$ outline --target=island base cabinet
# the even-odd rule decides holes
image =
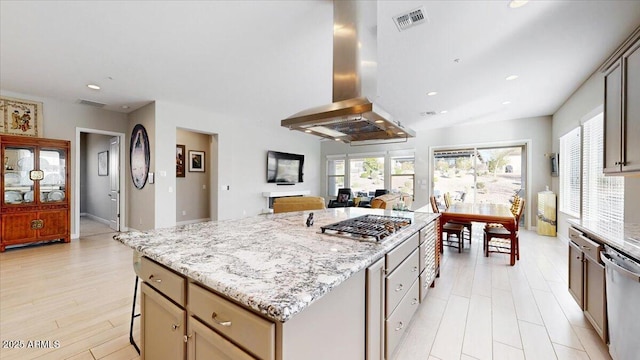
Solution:
[[[366,360],[380,360],[384,359],[384,329],[385,307],[385,259],[382,258],[368,268],[366,275],[366,317]]]
[[[304,310],[286,322],[277,324],[276,338],[278,359],[291,360],[298,359],[311,360],[344,359],[354,360],[365,359],[365,304],[365,268],[354,275]]]
[[[171,302],[147,284],[143,282],[141,288],[141,359],[154,360],[174,360],[185,359],[186,352],[185,339],[185,328],[184,323],[185,315],[185,311]]]
[[[213,359],[222,360],[252,360],[254,358],[200,322],[193,317],[189,317],[188,322],[188,360],[209,360]]]

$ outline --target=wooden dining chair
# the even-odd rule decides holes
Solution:
[[[463,251],[464,241],[463,237],[464,227],[463,225],[450,222],[448,222],[442,225],[442,232],[447,234],[446,242],[441,236],[440,252],[443,252],[443,245],[452,247],[457,248],[459,253]],[[430,196],[430,201],[432,208],[433,213],[440,213],[435,196]],[[452,236],[455,236],[456,242],[453,241]]]
[[[460,224],[464,226],[465,232],[463,235],[464,238],[469,241],[469,244],[471,244],[472,232],[472,223],[467,221],[455,220],[453,220],[449,222],[451,223]],[[449,208],[452,204],[451,196],[449,192],[445,192],[444,196],[444,200],[446,208]]]
[[[511,241],[511,232],[499,224],[486,224],[484,231],[483,246],[485,253],[485,257],[488,257],[490,252],[511,254],[511,252],[514,252],[516,260],[519,260],[519,225],[521,216],[525,206],[525,199],[517,197],[514,201],[515,206],[512,206],[512,211],[515,216],[515,240]]]

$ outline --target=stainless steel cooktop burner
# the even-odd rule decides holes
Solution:
[[[359,240],[380,241],[402,228],[411,224],[411,219],[402,217],[398,217],[377,215],[365,215],[321,227],[322,233],[341,236]]]

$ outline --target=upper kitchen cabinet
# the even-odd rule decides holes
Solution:
[[[70,241],[69,167],[68,156],[70,148],[70,141],[3,135],[0,138],[0,146],[3,163],[1,170],[0,187],[4,196],[0,203],[0,252],[5,250],[6,246],[50,240]]]
[[[603,170],[605,174],[618,175],[637,174],[640,170],[640,115],[640,40],[636,31],[635,40],[619,58],[605,72],[605,93],[604,108],[605,128],[604,163]]]

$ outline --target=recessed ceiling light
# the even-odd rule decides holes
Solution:
[[[509,3],[509,7],[512,8],[519,8],[527,4],[528,2],[528,0],[511,0]]]
[[[443,110],[439,112],[442,114],[445,114],[449,112],[447,110]]]
[[[131,108],[129,106],[125,105],[121,106],[122,109],[126,109],[124,110]]]
[[[433,96],[438,94],[438,92],[434,91],[430,91],[432,92],[428,92],[427,95],[429,96]]]
[[[504,105],[507,105],[512,103],[509,101],[505,101],[501,103]]]
[[[517,79],[520,76],[513,74],[515,75],[511,75],[507,77],[506,76],[506,80],[509,81]]]
[[[397,132],[398,135],[403,135],[406,133],[402,132]]]
[[[310,133],[313,131],[309,130],[305,130],[305,133]]]
[[[385,121],[383,120],[375,120],[375,123],[382,123]]]
[[[100,86],[99,86],[95,84],[88,84],[87,87],[94,90],[100,90]]]
[[[340,141],[340,139],[338,138],[333,139],[336,141]]]

